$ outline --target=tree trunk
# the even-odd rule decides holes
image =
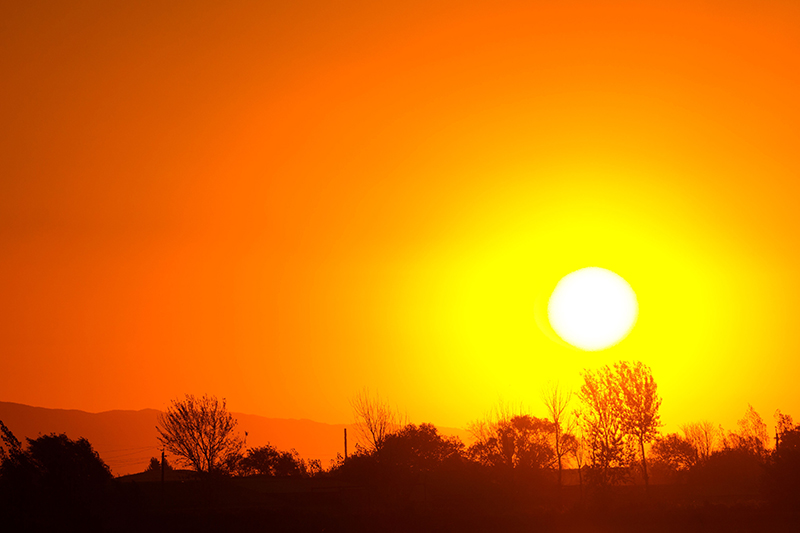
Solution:
[[[642,457],[642,462],[644,479],[646,491],[649,489],[649,481],[648,476],[646,459],[645,455],[644,440],[640,438],[640,442]]]
[[[555,445],[555,449],[557,457],[558,467],[558,485],[560,489],[562,482],[562,456],[560,442],[560,436],[559,427],[556,423]]]
[[[558,460],[558,484],[560,488],[562,485],[562,464],[561,457],[559,457]]]

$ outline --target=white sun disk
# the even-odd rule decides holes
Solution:
[[[634,291],[624,279],[610,270],[597,267],[588,267],[573,272],[563,277],[556,286],[549,300],[548,307],[548,317],[553,330],[567,343],[587,351],[595,351],[604,349],[616,344],[625,338],[635,324],[638,314],[638,303]]]

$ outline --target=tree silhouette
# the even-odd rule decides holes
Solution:
[[[602,486],[616,482],[627,476],[627,468],[635,454],[626,430],[623,399],[617,374],[607,365],[596,371],[586,370],[582,373],[584,380],[578,396],[582,403],[582,408],[576,412],[589,452],[591,481]]]
[[[458,437],[449,437],[441,435],[433,424],[422,424],[418,425],[408,424],[398,431],[389,435],[378,453],[381,461],[396,468],[412,473],[424,473],[433,471],[447,462],[460,460],[464,445]]]
[[[469,457],[481,464],[497,468],[510,469],[542,470],[553,465],[555,454],[550,443],[555,430],[554,424],[548,420],[538,418],[525,414],[519,414],[511,417],[501,415],[498,419],[481,421],[471,424],[470,431],[477,440],[468,449]]]
[[[661,400],[657,393],[657,386],[649,368],[641,362],[621,362],[614,363],[613,369],[607,365],[596,371],[584,370],[584,382],[578,395],[584,406],[578,413],[590,446],[593,476],[600,484],[615,482],[626,475],[625,469],[639,452],[645,485],[649,486],[645,445],[657,436],[660,423],[659,409]]]
[[[587,450],[586,449],[586,442],[583,436],[583,430],[581,426],[577,424],[575,433],[564,435],[564,446],[568,451],[569,455],[575,460],[579,479],[579,484],[582,495],[583,487],[583,467],[585,466]]]
[[[2,445],[0,445],[0,461],[1,461],[13,454],[20,452],[21,446],[20,442],[1,420],[0,422],[0,440],[2,441]]]
[[[105,488],[112,477],[109,469],[85,438],[71,440],[64,434],[50,434],[27,440],[27,449],[15,449],[4,458],[0,467],[0,499],[5,505],[11,521],[19,521],[22,526],[18,530],[61,529],[73,527],[79,530],[91,529],[96,526],[98,507]]]
[[[543,401],[552,421],[554,425],[553,444],[553,449],[557,463],[558,473],[558,484],[561,485],[562,481],[562,462],[563,458],[572,452],[572,448],[577,445],[573,432],[574,422],[569,416],[567,409],[569,403],[572,395],[571,391],[566,391],[560,390],[559,385],[556,384],[551,387],[543,391]]]
[[[768,493],[773,502],[791,509],[797,509],[800,502],[800,485],[798,481],[800,477],[800,426],[795,426],[791,416],[782,414],[779,409],[775,414],[777,425],[776,430],[778,438],[776,447],[771,456],[767,466],[768,482]]]
[[[645,445],[650,442],[657,436],[660,423],[660,416],[658,412],[661,400],[657,393],[657,386],[649,367],[638,361],[630,363],[622,361],[615,364],[615,371],[619,384],[619,389],[622,395],[622,408],[621,413],[624,430],[636,440],[640,454],[645,486],[649,486]]]
[[[307,464],[299,455],[296,450],[282,451],[269,444],[260,447],[248,449],[246,455],[240,459],[238,467],[241,473],[245,475],[261,475],[281,477],[306,477],[316,472],[316,463],[312,461]]]
[[[243,441],[235,431],[238,421],[227,411],[225,399],[220,402],[216,397],[205,395],[200,398],[187,394],[183,400],[173,400],[171,406],[158,417],[159,440],[169,452],[177,456],[178,460],[200,473],[218,473],[224,471],[222,467],[232,456],[236,456],[243,447]]]
[[[676,433],[670,433],[670,434],[656,438],[652,446],[652,453],[654,457],[654,466],[664,471],[665,477],[675,479],[683,475],[693,466],[697,463],[698,457],[697,451],[690,441]]]
[[[371,395],[368,390],[364,389],[353,397],[350,402],[354,412],[356,429],[363,441],[372,449],[380,449],[388,435],[402,428],[407,422],[407,418],[377,395]]]
[[[744,417],[737,422],[738,432],[730,432],[726,437],[724,443],[725,447],[728,448],[744,450],[763,459],[766,455],[766,451],[768,443],[767,427],[760,415],[755,411],[752,405],[748,404],[748,408],[745,413]]]
[[[151,457],[148,466],[145,471],[148,472],[154,471],[156,472],[160,472],[162,467],[161,461],[156,457]],[[165,471],[170,471],[174,469],[165,458],[163,466]]]
[[[783,414],[780,409],[776,409],[774,416],[776,427],[776,435],[779,442],[784,434],[795,431],[795,426],[793,419],[791,415]]]
[[[561,475],[563,458],[569,454],[573,453],[574,447],[578,445],[573,433],[575,422],[569,415],[567,407],[572,396],[572,391],[562,391],[557,384],[542,391],[542,399],[549,415],[554,427],[553,436],[553,448],[558,466],[558,484],[561,485]]]
[[[723,433],[721,428],[708,421],[700,421],[700,422],[681,424],[680,429],[696,451],[697,457],[695,462],[702,463],[708,460],[711,455],[719,446]]]

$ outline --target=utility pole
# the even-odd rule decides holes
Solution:
[[[161,478],[162,496],[162,500],[165,488],[165,449],[166,448],[162,447],[161,462]]]
[[[347,430],[348,429],[344,428],[344,461],[346,462],[348,457],[347,448]]]

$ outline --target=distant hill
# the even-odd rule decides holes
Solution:
[[[95,413],[73,410],[43,408],[8,402],[0,402],[0,418],[21,441],[49,433],[65,433],[72,439],[85,437],[117,476],[140,472],[145,469],[151,457],[160,456],[156,429],[157,417],[160,411],[152,409],[137,410],[117,410]],[[321,423],[310,420],[268,418],[256,415],[233,413],[237,419],[240,430],[247,433],[247,447],[254,447],[269,443],[284,451],[294,447],[303,458],[321,460],[323,467],[327,467],[338,453],[343,453],[343,428],[348,427],[348,450],[353,452],[356,439],[355,431],[351,425]],[[459,436],[465,443],[469,441],[467,432],[461,429],[440,427],[442,434]],[[168,454],[168,461],[174,461]]]

